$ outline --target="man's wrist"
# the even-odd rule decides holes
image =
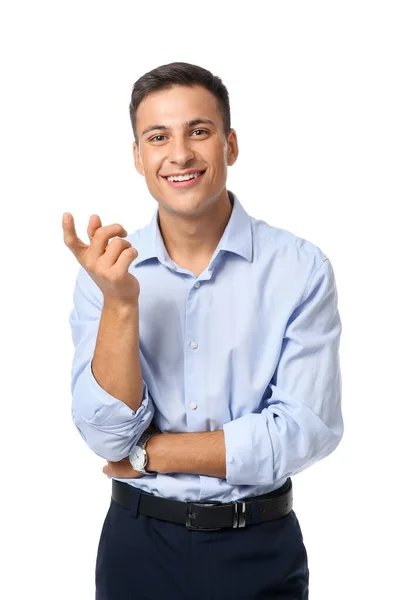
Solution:
[[[152,436],[145,445],[145,449],[147,454],[147,462],[145,470],[150,473],[162,473],[162,462],[160,459],[160,453],[158,452],[160,439],[163,434],[162,433],[158,433]]]

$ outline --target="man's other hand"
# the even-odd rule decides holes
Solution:
[[[143,474],[133,469],[128,457],[126,457],[121,460],[117,462],[107,461],[107,465],[103,467],[103,473],[110,477],[121,478],[138,478],[143,477]]]

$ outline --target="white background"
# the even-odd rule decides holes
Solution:
[[[335,453],[294,478],[295,509],[302,527],[310,564],[310,600],[340,600],[394,598],[399,591],[399,510],[397,488],[399,407],[399,227],[397,217],[399,199],[399,52],[399,2],[323,1],[158,3],[156,2],[4,2],[0,14],[1,266],[1,533],[2,570],[0,596],[6,600],[27,598],[87,600],[94,597],[94,567],[99,535],[109,502],[110,482],[101,470],[105,462],[87,448],[70,419],[70,372],[73,349],[68,321],[78,264],[63,242],[61,220],[64,210],[74,214],[78,235],[87,242],[86,228],[90,214],[99,214],[104,224],[119,222],[130,232],[148,223],[157,205],[134,168],[131,146],[133,140],[128,110],[132,85],[145,72],[172,61],[194,62],[220,76],[231,94],[232,125],[238,134],[240,155],[228,176],[228,188],[235,192],[250,215],[289,230],[319,246],[331,260],[336,277],[343,328],[341,350],[345,436]]]

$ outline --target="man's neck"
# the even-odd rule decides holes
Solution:
[[[166,210],[160,205],[159,210],[159,227],[167,252],[172,260],[184,268],[190,269],[190,265],[207,265],[217,247],[231,216],[232,205],[226,188],[220,198],[215,201],[213,209],[207,213],[197,218],[186,218]]]

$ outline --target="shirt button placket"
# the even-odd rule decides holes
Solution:
[[[189,407],[193,410],[197,409],[197,403],[195,401],[191,401],[190,403],[189,401]],[[196,341],[192,341],[191,343],[191,347],[194,349],[196,349],[198,347],[198,343]]]

